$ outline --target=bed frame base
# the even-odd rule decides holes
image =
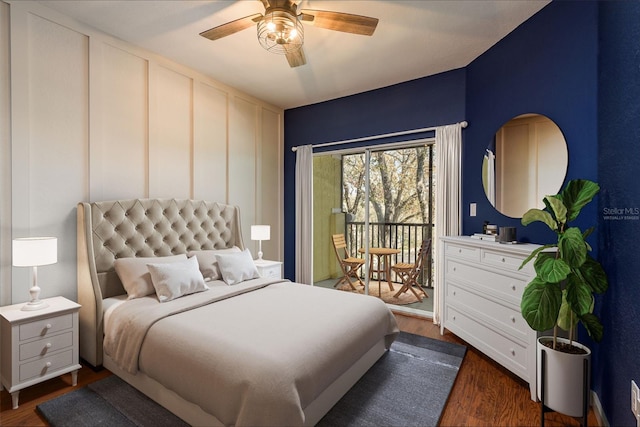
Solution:
[[[223,426],[222,422],[213,415],[206,412],[199,406],[184,399],[155,380],[140,372],[134,375],[120,369],[117,365],[108,355],[103,354],[104,367],[186,422],[191,425]],[[304,426],[315,426],[321,419],[348,391],[386,351],[384,338],[379,341],[366,353],[347,371],[326,388],[319,396],[304,409],[305,419]]]

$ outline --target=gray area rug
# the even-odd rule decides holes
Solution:
[[[466,352],[464,346],[405,333],[401,333],[392,346],[382,357],[327,414],[317,425],[323,427],[366,426],[415,426],[424,427],[437,425]],[[41,404],[36,407],[52,427],[114,426],[187,426],[184,422],[114,375]]]

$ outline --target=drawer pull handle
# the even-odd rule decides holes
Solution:
[[[52,366],[51,362],[46,362],[45,366],[47,367],[45,368],[48,368]]]
[[[463,250],[459,249],[458,252],[461,253],[462,251]]]
[[[516,291],[516,286],[514,285],[512,285],[512,290],[515,291]]]
[[[501,260],[503,263],[506,262],[505,258],[501,258],[503,259]]]
[[[456,291],[453,291],[453,295],[455,296],[456,295]]]
[[[45,329],[51,329],[52,327],[52,326],[49,322],[47,325],[46,323]]]
[[[52,347],[52,344],[50,343],[48,343],[44,346],[48,349]]]
[[[513,323],[515,323],[516,319],[515,320],[515,316],[511,316],[510,318]]]
[[[511,347],[510,351],[513,357],[514,355],[515,357],[515,353],[516,354],[514,349],[512,348]]]

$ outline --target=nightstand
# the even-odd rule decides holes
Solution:
[[[63,297],[46,298],[49,307],[34,311],[22,311],[23,303],[0,307],[1,359],[0,372],[1,370],[0,389],[4,387],[11,393],[13,409],[18,408],[19,390],[63,374],[71,372],[73,386],[77,385],[77,372],[81,367],[79,360],[78,312],[80,305]]]
[[[266,260],[255,260],[255,264],[259,273],[261,277],[265,277],[277,279],[282,279],[282,262],[276,261]]]

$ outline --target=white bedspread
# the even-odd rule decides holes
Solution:
[[[117,306],[105,319],[105,352],[124,369],[133,373],[139,370],[215,416],[226,425],[300,425],[304,423],[303,409],[384,336],[388,348],[399,331],[392,313],[381,300],[376,298],[286,282],[275,283],[267,279],[257,279],[229,287],[220,287],[162,304],[152,297],[131,300]]]

